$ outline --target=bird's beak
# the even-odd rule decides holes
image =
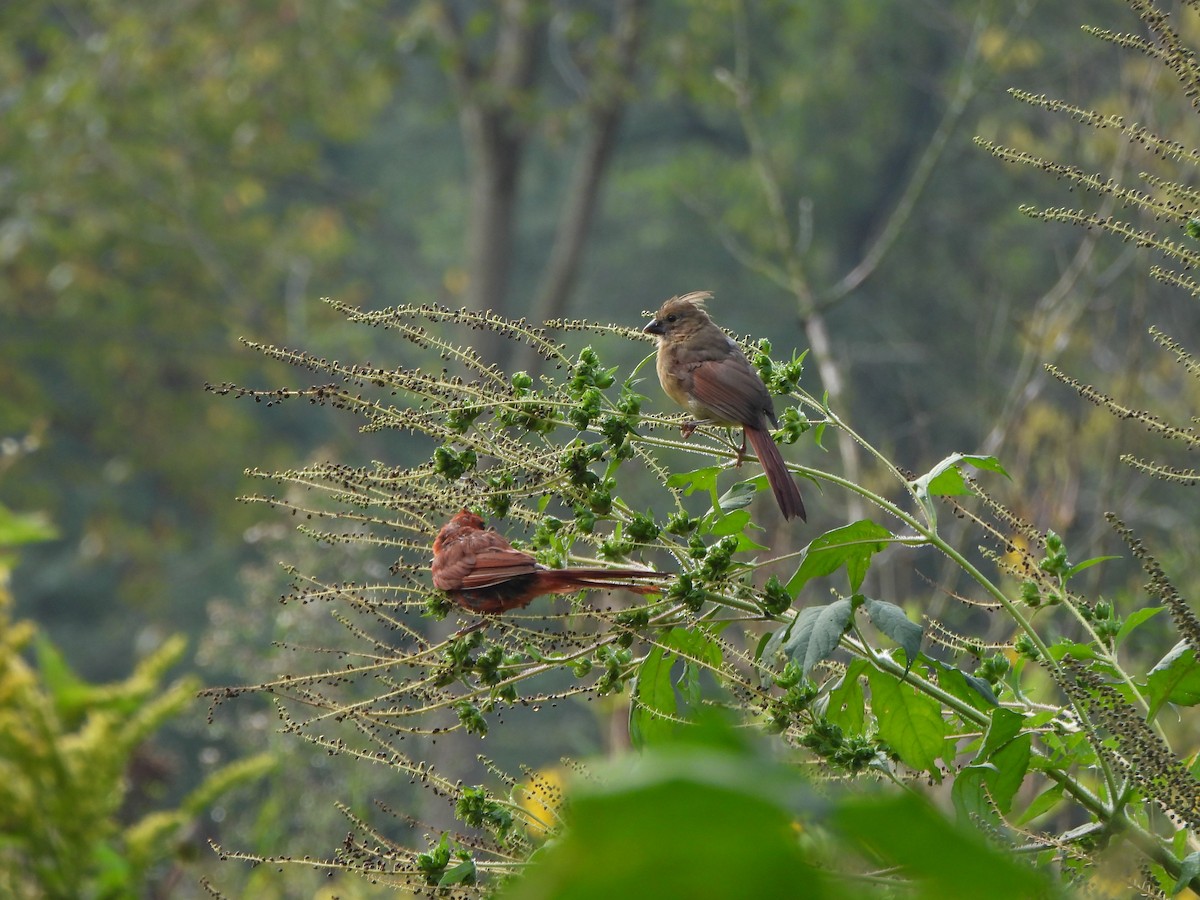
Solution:
[[[662,336],[661,335],[665,334],[665,329],[659,321],[658,319],[652,319],[643,329],[643,333]]]

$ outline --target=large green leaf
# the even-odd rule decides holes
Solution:
[[[851,592],[856,592],[861,585],[870,564],[871,557],[886,548],[893,535],[885,528],[869,520],[861,520],[825,533],[812,541],[804,550],[800,564],[787,584],[787,590],[795,598],[806,583],[814,578],[832,574],[842,567],[846,567]]]
[[[923,635],[922,626],[909,620],[902,609],[898,606],[886,601],[864,598],[864,606],[872,622],[881,632],[901,646],[906,654],[906,668],[911,667],[919,652]]]
[[[685,472],[672,473],[667,479],[667,486],[676,489],[682,489],[686,496],[696,491],[704,491],[709,493],[715,506],[719,497],[716,492],[717,478],[725,467],[718,465],[712,465]]]
[[[640,748],[669,739],[689,710],[700,702],[699,672],[703,667],[719,665],[722,657],[720,646],[702,629],[673,628],[649,652],[639,668],[633,684],[630,709],[630,738],[634,746]],[[673,670],[682,658],[682,669],[677,685],[672,679]]]
[[[986,759],[1012,741],[1021,731],[1025,724],[1025,716],[1017,711],[1001,707],[997,707],[991,711],[991,721],[985,735],[984,742],[979,754],[981,759]]]
[[[918,693],[911,685],[902,683],[894,676],[873,668],[867,673],[871,691],[871,708],[879,725],[879,735],[897,754],[906,765],[917,771],[931,771],[945,748],[946,726],[938,703],[926,695]]]
[[[1149,672],[1145,680],[1145,688],[1150,706],[1150,718],[1154,717],[1164,703],[1168,702],[1184,706],[1193,706],[1200,702],[1200,664],[1193,649],[1181,640]]]
[[[847,736],[860,735],[864,733],[865,714],[865,699],[861,677],[870,665],[865,659],[855,659],[849,665],[836,686],[829,692],[824,712],[824,718],[840,727]]]
[[[1022,731],[1026,724],[1025,716],[1001,706],[992,710],[991,719],[975,764],[965,767],[958,776],[951,794],[960,816],[985,814],[983,808],[992,805],[1003,815],[1011,811],[1013,800],[1024,779],[1030,765],[1032,740],[1029,731]]]
[[[598,767],[594,777],[578,780],[570,793],[564,834],[538,852],[522,876],[503,885],[498,895],[506,900],[608,900],[621,897],[687,898],[691,900],[722,900],[739,897],[768,898],[791,896],[849,899],[852,893],[815,867],[803,842],[796,839],[796,824],[821,815],[829,803],[808,788],[793,769],[750,746],[732,728],[704,739],[709,729],[704,723],[679,735],[680,740]]]
[[[781,640],[773,647],[774,637],[763,652],[768,660],[779,648],[793,661],[800,666],[806,676],[816,664],[829,657],[838,644],[852,616],[852,605],[849,599],[840,599],[825,606],[807,608],[800,610],[790,626],[776,633]]]
[[[663,647],[656,645],[650,651],[639,667],[632,686],[629,719],[630,739],[634,747],[640,748],[656,743],[673,729],[674,725],[671,719],[678,714],[678,703],[671,680],[671,669],[676,658]]]

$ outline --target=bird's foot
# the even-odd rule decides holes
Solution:
[[[734,467],[736,468],[740,468],[745,460],[746,452],[746,438],[743,430],[743,437],[741,445],[736,451]]]
[[[701,423],[696,420],[689,420],[681,425],[681,434],[684,440],[689,439],[697,428]]]

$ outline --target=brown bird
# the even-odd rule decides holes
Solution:
[[[580,591],[617,588],[643,594],[660,593],[663,587],[628,582],[632,579],[660,579],[670,577],[663,573],[642,569],[593,567],[552,569],[538,563],[533,556],[513,548],[507,540],[493,529],[484,529],[484,520],[465,508],[441,528],[433,544],[432,576],[434,585],[461,606],[477,613],[498,613],[526,606],[540,595],[572,593]]]
[[[708,423],[725,426],[743,426],[744,436],[738,460],[739,465],[748,439],[765,472],[767,479],[785,519],[807,518],[799,490],[768,430],[768,423],[778,426],[771,397],[764,383],[735,342],[714,324],[704,308],[704,301],[711,297],[710,292],[694,292],[667,300],[643,331],[657,337],[657,372],[664,391],[696,418],[684,427],[684,437],[689,436],[698,425]]]

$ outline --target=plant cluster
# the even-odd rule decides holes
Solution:
[[[633,745],[649,749],[670,744],[705,708],[724,707],[739,723],[773,735],[792,765],[820,780],[946,784],[956,814],[985,828],[994,842],[1041,865],[1053,861],[1073,877],[1095,862],[1096,850],[1117,835],[1140,851],[1164,884],[1187,876],[1183,858],[1200,791],[1153,715],[1188,700],[1184,687],[1199,673],[1192,648],[1139,676],[1122,668],[1121,648],[1162,606],[1123,610],[1075,593],[1075,576],[1103,559],[1073,563],[1060,537],[1021,521],[982,491],[966,473],[1006,474],[992,457],[954,453],[920,476],[903,473],[799,382],[800,361],[772,362],[764,347],[747,347],[768,384],[785,387],[795,438],[838,433],[859,443],[891,482],[890,496],[809,465],[792,467],[827,489],[856,493],[876,515],[818,534],[797,554],[775,551],[751,512],[766,480],[760,475],[726,485],[736,445],[719,429],[704,428],[686,442],[676,432],[682,418],[644,413],[636,372],[624,377],[588,345],[573,355],[528,323],[427,305],[368,312],[341,307],[351,320],[389,329],[444,361],[441,368],[345,364],[270,345],[258,349],[318,373],[321,382],[307,389],[259,391],[224,384],[214,390],[270,403],[300,399],[361,415],[365,431],[394,430],[433,439],[428,461],[412,467],[324,463],[279,473],[251,473],[280,487],[249,498],[303,517],[302,529],[323,542],[377,545],[397,557],[389,578],[372,583],[331,582],[298,574],[284,603],[327,604],[344,635],[316,653],[326,662],[263,684],[210,691],[216,703],[250,690],[271,694],[284,729],[335,754],[383,766],[445,798],[469,834],[434,833],[425,847],[404,842],[420,826],[403,813],[383,806],[396,825],[383,827],[348,809],[354,830],[338,854],[305,865],[362,872],[380,883],[471,890],[517,871],[560,825],[557,809],[528,803],[531,782],[488,762],[491,784],[464,784],[406,745],[457,730],[484,737],[519,706],[548,712],[566,699],[627,694]],[[632,599],[604,594],[581,596],[565,612],[549,602],[477,622],[466,616],[449,635],[435,621],[457,609],[428,585],[429,544],[441,523],[462,507],[475,508],[549,567],[637,560],[677,574],[661,596]],[[867,578],[882,556],[914,555],[932,548],[958,569],[962,616],[913,621],[922,598],[872,596]],[[503,374],[434,325],[489,329],[537,348],[552,375]],[[971,635],[981,608],[1001,612],[1012,623],[1009,637],[985,642]],[[809,861],[851,878],[870,870],[869,854],[848,858],[816,851]],[[968,554],[945,536],[943,523],[970,521],[982,545]],[[638,331],[594,323],[558,322],[559,329],[637,337]],[[1184,604],[1164,602],[1182,626]]]
[[[353,322],[389,329],[437,363],[433,367],[353,365],[264,344],[257,350],[315,373],[321,382],[307,389],[259,391],[226,384],[214,390],[269,403],[299,399],[354,412],[368,431],[393,431],[431,441],[428,461],[415,466],[319,464],[256,476],[280,486],[250,498],[292,512],[319,541],[375,545],[397,557],[389,578],[359,585],[298,574],[285,602],[327,604],[345,633],[316,654],[323,662],[262,684],[211,691],[215,703],[249,691],[271,695],[284,729],[337,755],[382,765],[444,798],[467,833],[427,828],[381,803],[387,826],[347,809],[353,831],[337,854],[299,864],[358,872],[379,883],[467,897],[499,886],[513,897],[555,880],[605,840],[594,824],[612,811],[613,796],[640,800],[710,802],[735,738],[708,738],[723,750],[681,750],[716,707],[743,732],[760,731],[785,775],[763,766],[771,798],[728,773],[719,788],[743,801],[739,822],[789,815],[798,834],[760,869],[788,860],[834,897],[847,884],[937,896],[946,878],[980,896],[1048,895],[1112,874],[1145,897],[1200,887],[1200,797],[1191,718],[1200,697],[1200,623],[1162,565],[1124,523],[1110,521],[1148,577],[1145,593],[1121,604],[1085,586],[1081,575],[1108,558],[1075,559],[1062,536],[1020,518],[987,487],[1008,473],[990,454],[952,453],[920,475],[904,471],[802,383],[802,359],[772,360],[767,343],[745,347],[771,390],[785,400],[779,439],[796,445],[789,465],[833,498],[845,493],[871,514],[816,535],[796,554],[753,517],[762,476],[729,483],[735,443],[720,430],[703,428],[688,441],[675,434],[682,418],[644,413],[637,373],[606,366],[595,346],[569,351],[550,331],[638,339],[638,331],[599,323],[557,320],[542,327],[485,313],[414,304],[371,313],[335,304]],[[548,613],[542,605],[448,630],[435,624],[455,607],[427,586],[430,541],[443,521],[462,507],[475,508],[547,566],[638,560],[676,574],[663,595],[646,600],[596,595]],[[430,743],[449,731],[485,736],[520,706],[548,715],[566,699],[627,695],[630,738],[650,762],[629,777],[571,761],[578,790],[550,803],[532,770],[515,775],[487,760],[488,784],[467,784],[435,769]],[[1178,264],[1154,276],[1192,291],[1200,194],[1179,181],[1148,174],[1140,190],[1011,148],[987,145],[1000,158],[1028,164],[1180,230],[1176,238],[1111,215],[1064,209],[1029,210],[1038,218],[1102,229],[1159,251]],[[1195,104],[1200,66],[1156,6],[1129,0],[1153,36],[1098,35],[1146,54],[1178,76]],[[1119,134],[1171,163],[1196,162],[1200,153],[1119,119],[1020,92],[1018,98]],[[523,344],[550,374],[505,373],[482,358],[454,330],[464,328]],[[925,595],[889,596],[877,570],[935,555],[945,568]],[[830,437],[855,444],[871,465],[870,477],[851,479],[809,464],[811,449]],[[1086,398],[1192,448],[1198,436],[1061,375]],[[983,843],[945,853],[957,832],[915,797],[927,792]],[[1168,618],[1179,642],[1147,664],[1147,650]],[[676,760],[676,780],[709,792],[663,792],[662,759]],[[1140,467],[1180,484],[1195,482],[1193,470],[1140,462]],[[1178,343],[1159,338],[1190,375],[1198,369]],[[829,800],[815,803],[794,778],[799,772]],[[888,783],[895,793],[849,791],[866,781]],[[724,838],[730,825],[714,814],[703,827]],[[954,869],[967,857],[985,877]],[[889,829],[870,828],[890,811]],[[669,859],[666,837],[654,849]]]

